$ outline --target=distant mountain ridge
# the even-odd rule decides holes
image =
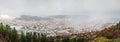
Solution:
[[[19,20],[48,20],[61,19],[72,19],[69,21],[76,22],[83,22],[92,21],[92,20],[93,19],[91,16],[81,15],[76,15],[78,16],[74,15],[76,16],[72,15],[71,16],[69,15],[57,15],[44,17],[36,16],[26,15],[22,15],[19,17],[14,19]],[[113,22],[119,22],[120,20],[120,18],[118,17],[113,17],[115,18],[112,17],[110,18],[103,18],[102,21]],[[99,21],[101,19],[98,18],[97,20],[93,20],[93,21]]]
[[[35,16],[26,15],[22,15],[18,18],[15,19],[22,20],[49,20],[56,19],[60,19],[67,18],[67,16],[65,15],[61,15],[49,16],[45,17]]]

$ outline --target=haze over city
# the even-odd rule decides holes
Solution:
[[[120,0],[0,0],[0,42],[120,42]]]

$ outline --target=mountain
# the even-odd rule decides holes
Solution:
[[[70,16],[64,15],[57,15],[53,16],[47,16],[50,18],[60,18],[58,19],[68,18]]]
[[[18,18],[15,19],[22,20],[49,20],[56,19],[60,19],[67,18],[67,16],[65,15],[61,15],[49,16],[45,17],[35,16],[26,15],[22,15]]]
[[[43,17],[34,16],[26,15],[22,15],[18,18],[15,19],[22,20],[39,20]]]

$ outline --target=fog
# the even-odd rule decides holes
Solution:
[[[4,19],[8,20],[7,19],[12,19],[13,21],[7,20],[10,21],[10,22],[11,23],[24,26],[24,24],[27,28],[26,24],[31,27],[31,25],[34,26],[38,26],[38,29],[39,27],[40,29],[39,24],[40,26],[42,22],[44,27],[44,24],[47,25],[43,22],[45,21],[41,22],[40,24],[38,21],[24,21],[20,20],[22,21],[17,21],[13,22],[15,20],[13,20],[15,17],[20,17],[22,15],[38,16],[43,17],[61,15],[70,16],[70,17],[64,20],[64,18],[63,18],[59,20],[58,19],[58,18],[54,20],[53,18],[53,23],[55,20],[55,25],[53,24],[52,23],[50,27],[49,26],[48,24],[49,29],[48,27],[48,31],[51,26],[54,26],[51,28],[55,28],[58,26],[55,26],[57,22],[58,24],[60,20],[60,24],[65,24],[65,22],[68,26],[73,27],[74,27],[75,31],[77,31],[77,32],[81,30],[82,32],[82,30],[85,31],[82,29],[95,30],[100,29],[105,25],[110,24],[114,25],[111,23],[116,23],[120,21],[120,0],[0,0],[0,20]],[[46,22],[46,19],[45,22],[48,23],[49,24],[52,22],[48,21]],[[9,23],[5,21],[2,21],[8,23]],[[18,28],[17,26],[16,28]],[[54,31],[53,29],[52,31]],[[59,24],[58,25],[59,27]],[[33,29],[34,31],[34,28]],[[46,29],[45,30],[46,32]]]
[[[0,15],[1,15],[5,14],[10,16],[17,17],[21,15],[26,15],[41,16],[45,16],[60,15],[85,15],[90,16],[96,19],[97,18],[102,18],[115,17],[119,17],[120,13],[120,0],[0,0]]]

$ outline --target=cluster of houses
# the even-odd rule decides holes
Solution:
[[[76,25],[71,25],[68,21],[56,20],[58,19],[54,20],[50,21],[52,20],[42,20],[38,21],[32,20],[26,21],[28,20],[0,20],[0,22],[5,23],[3,24],[7,24],[10,25],[13,29],[15,27],[16,30],[24,32],[35,32],[47,34],[49,36],[65,35],[68,35],[81,33],[95,31],[100,30],[102,28],[104,27],[102,26],[106,27],[111,25],[113,24],[108,24],[106,25],[106,23],[104,24],[91,22],[92,23],[87,23]],[[103,26],[105,25],[107,26]]]

